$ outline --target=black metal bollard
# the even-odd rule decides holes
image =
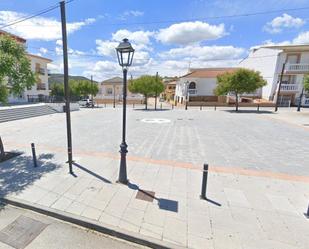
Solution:
[[[309,203],[308,206],[307,213],[305,214],[308,219],[309,219]]]
[[[203,169],[202,187],[201,192],[200,198],[204,200],[208,199],[206,197],[207,182],[208,176],[208,168],[209,168],[208,164],[204,164]]]
[[[37,161],[35,149],[35,144],[33,143],[31,143],[31,147],[32,151],[33,161],[34,167],[37,167]]]
[[[200,110],[202,110],[202,106],[200,106]]]
[[[214,109],[216,112],[217,107],[215,104]]]
[[[257,109],[258,113],[260,109],[260,105],[258,104]]]

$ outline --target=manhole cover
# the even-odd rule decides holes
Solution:
[[[142,119],[141,122],[150,123],[162,124],[163,123],[169,123],[172,121],[168,119],[158,118],[153,118],[151,119]]]
[[[16,220],[0,231],[0,241],[17,249],[22,249],[29,245],[47,226],[48,225],[41,222],[25,216],[21,216],[16,219]]]
[[[153,200],[155,197],[155,192],[143,190],[138,190],[136,197],[136,199],[145,200],[143,201],[153,202]]]

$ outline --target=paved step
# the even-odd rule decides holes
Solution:
[[[53,114],[57,113],[57,111],[46,105],[40,105],[38,106],[32,106],[16,108],[6,109],[0,110],[0,123],[29,118]]]

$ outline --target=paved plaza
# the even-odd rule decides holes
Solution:
[[[74,170],[75,176],[69,175],[66,160],[66,147],[65,118],[64,114],[59,114],[5,123],[1,124],[0,132],[7,150],[24,151],[22,155],[0,164],[0,194],[6,198],[23,202],[39,207],[62,212],[106,226],[114,227],[138,236],[180,247],[220,249],[224,248],[261,249],[281,249],[290,248],[305,249],[309,243],[309,221],[304,214],[307,210],[309,198],[309,154],[307,150],[309,146],[309,111],[299,114],[284,109],[276,115],[266,109],[258,114],[247,109],[239,113],[223,109],[204,109],[148,111],[129,109],[128,114],[128,176],[131,183],[127,186],[115,183],[118,175],[119,161],[119,147],[121,131],[121,109],[101,108],[97,109],[86,109],[72,113],[72,122],[75,166]],[[210,164],[207,192],[208,201],[201,200],[199,196],[201,188],[202,165],[205,161]],[[36,142],[39,167],[33,168],[30,147],[30,142]],[[145,201],[136,197],[144,194]]]

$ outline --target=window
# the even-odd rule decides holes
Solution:
[[[195,82],[191,82],[189,85],[189,89],[196,89],[196,83]]]
[[[106,93],[107,91],[108,96],[109,95],[113,94],[113,89],[111,88],[107,88]]]

